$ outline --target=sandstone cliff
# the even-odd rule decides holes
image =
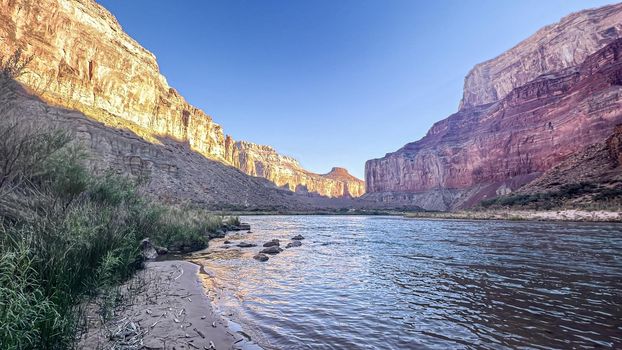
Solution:
[[[617,4],[596,9],[583,11],[566,16],[557,23],[543,28],[530,37],[494,59],[476,65],[465,78],[463,98],[461,102],[461,107],[470,107],[495,102],[503,98],[515,88],[519,87],[533,80],[541,75],[579,65],[591,54],[617,38],[622,37],[622,4]]]
[[[305,185],[310,191],[336,197],[355,194],[345,192],[351,185],[310,173],[299,167],[282,166],[278,164],[262,163],[264,168],[270,168],[269,172],[253,170],[248,161],[254,154],[244,154],[247,148],[241,147],[231,138],[225,136],[221,127],[202,111],[191,105],[171,87],[160,72],[155,56],[126,34],[113,16],[101,6],[91,0],[0,0],[0,55],[8,55],[19,49],[33,58],[27,73],[19,77],[21,82],[47,101],[61,107],[77,110],[108,126],[127,129],[153,144],[160,144],[163,137],[188,144],[191,149],[210,159],[236,167],[243,165],[241,169],[249,175],[262,176],[266,174],[280,186],[286,184],[292,189]]]
[[[246,142],[236,142],[232,147],[233,161],[240,170],[247,174],[265,178],[280,186],[299,193],[315,193],[329,197],[360,197],[364,192],[364,182],[351,175],[344,168],[335,168],[327,174],[322,175],[309,172],[303,169],[296,159],[279,154],[271,146],[258,145]]]
[[[366,178],[368,197],[384,201],[402,201],[432,209],[443,210],[474,205],[483,199],[507,194],[536,178],[574,153],[593,143],[602,142],[610,133],[613,125],[622,122],[622,39],[616,39],[587,57],[582,64],[555,72],[550,72],[511,90],[495,103],[471,106],[467,103],[455,114],[435,124],[424,138],[380,159],[371,160],[366,163]],[[605,7],[606,12],[619,7]]]
[[[217,161],[209,159],[190,149],[187,144],[168,138],[160,138],[158,144],[147,141],[130,131],[109,127],[86,116],[78,111],[51,106],[38,98],[22,90],[16,98],[9,113],[14,113],[21,118],[33,120],[35,124],[45,128],[62,128],[75,134],[74,142],[84,146],[88,152],[87,163],[97,174],[111,171],[145,179],[144,188],[147,194],[164,202],[179,203],[189,203],[209,209],[220,210],[284,210],[313,208],[315,203],[305,202],[291,192],[278,188],[268,180],[249,176],[234,168]]]

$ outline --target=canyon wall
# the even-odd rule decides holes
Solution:
[[[610,42],[622,36],[622,5],[618,4],[595,9],[586,10],[568,15],[555,24],[544,27],[530,37],[494,59],[478,64],[469,72],[465,79],[463,97],[460,107],[470,107],[495,102],[503,98],[515,88],[519,87],[533,80],[541,75],[579,65],[590,55]]]
[[[202,111],[188,103],[176,90],[169,86],[165,78],[160,72],[155,56],[126,34],[114,17],[105,9],[92,0],[0,0],[0,55],[6,57],[19,49],[31,60],[27,72],[18,79],[35,94],[56,105],[77,110],[110,127],[128,129],[151,143],[161,144],[169,139],[188,144],[191,149],[210,159],[239,168],[250,176],[262,176],[266,174],[280,186],[286,184],[291,190],[301,186],[319,194],[334,197],[359,195],[362,191],[346,192],[353,185],[311,173],[297,166],[268,163],[275,157],[265,160],[255,156],[254,147],[246,147],[225,136],[221,127]],[[257,171],[258,166],[271,171]],[[256,165],[250,167],[250,158]]]
[[[614,125],[622,122],[622,39],[616,39],[619,35],[619,17],[622,5],[615,5],[571,15],[561,22],[565,26],[568,19],[581,18],[600,30],[599,22],[609,25],[612,17],[618,22],[613,29],[605,29],[609,36],[599,36],[599,48],[586,55],[584,51],[575,59],[586,58],[579,64],[563,68],[564,64],[553,67],[562,69],[555,71],[540,68],[543,74],[521,84],[520,80],[532,75],[510,65],[504,69],[509,76],[489,76],[474,89],[469,82],[474,80],[471,72],[465,85],[465,98],[459,111],[434,125],[425,137],[381,158],[368,161],[366,167],[367,198],[385,202],[400,202],[418,205],[428,209],[445,210],[471,206],[482,200],[510,193],[536,178],[574,153],[582,150],[589,145],[603,141],[610,135]],[[557,57],[567,55],[560,47],[549,55],[547,62],[567,62]],[[557,24],[537,33],[536,38],[544,32],[555,32]],[[497,58],[478,67],[492,67]],[[574,27],[560,27],[559,29],[574,32]],[[493,95],[486,92],[490,86],[496,91]],[[504,87],[508,81],[512,82],[506,91]],[[513,57],[521,57],[521,53],[512,53]]]
[[[300,193],[316,193],[331,197],[358,197],[364,194],[365,188],[364,182],[351,175],[344,168],[333,168],[329,173],[320,175],[306,171],[300,165],[296,159],[278,153],[271,147],[241,141],[234,144],[234,161],[237,167],[245,173],[251,175],[265,178],[273,182],[278,186]]]

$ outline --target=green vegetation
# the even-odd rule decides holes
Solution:
[[[223,217],[208,215],[197,209],[161,206],[140,195],[139,182],[113,174],[94,174],[84,165],[85,153],[73,144],[71,133],[20,114],[20,109],[12,106],[18,87],[14,80],[20,69],[19,57],[0,61],[4,68],[0,72],[0,148],[0,348],[4,350],[21,349],[65,349],[75,347],[76,335],[81,315],[80,305],[86,300],[106,291],[130,277],[134,271],[142,267],[143,261],[138,248],[141,240],[148,237],[156,244],[165,246],[172,250],[187,251],[205,247],[211,234],[223,227]],[[229,221],[240,221],[235,217]]]
[[[580,182],[560,186],[557,190],[547,192],[532,194],[518,194],[503,196],[497,198],[481,201],[480,206],[484,208],[497,207],[524,207],[539,210],[541,209],[546,210],[568,206],[574,207],[578,205],[569,202],[580,197],[585,196],[588,200],[581,201],[579,207],[585,209],[607,209],[619,207],[621,203],[622,195],[622,188],[610,188],[587,182]]]

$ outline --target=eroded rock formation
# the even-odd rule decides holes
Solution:
[[[336,197],[356,194],[344,192],[352,185],[311,173],[299,167],[270,164],[271,159],[258,160],[267,171],[258,171],[259,163],[252,166],[247,161],[255,156],[250,151],[245,155],[246,147],[241,147],[231,137],[225,136],[221,127],[202,111],[191,105],[171,87],[160,72],[155,56],[126,34],[113,15],[92,0],[0,0],[0,55],[9,55],[19,49],[32,58],[27,73],[19,77],[20,81],[48,102],[70,109],[75,109],[108,126],[128,129],[151,143],[160,144],[163,137],[188,144],[191,149],[210,159],[240,168],[249,175],[262,176],[266,174],[279,185],[287,183],[290,190],[302,185],[313,192]]]
[[[618,167],[622,167],[622,125],[617,125],[611,137],[607,140],[606,145],[607,150],[610,157],[613,163]]]
[[[588,145],[604,141],[611,133],[612,127],[622,121],[622,39],[612,39],[620,33],[615,28],[608,31],[611,35],[599,41],[604,47],[590,53],[583,63],[553,72],[546,70],[543,75],[503,93],[496,93],[495,98],[486,97],[488,93],[471,89],[468,76],[465,91],[465,102],[458,112],[434,125],[425,137],[379,159],[366,162],[366,178],[368,197],[383,201],[399,201],[419,205],[425,208],[443,210],[474,205],[483,199],[507,194],[536,178],[574,153],[582,150]],[[573,15],[567,18],[588,18],[592,21],[611,23],[611,16],[618,23],[622,4]],[[506,80],[518,86],[527,74],[510,66],[505,70],[509,77],[489,75],[482,86],[504,86]],[[560,49],[555,53],[551,52],[546,62],[558,62],[567,51]],[[567,30],[574,33],[574,27],[563,26],[557,36],[563,38]],[[471,96],[482,94],[482,100]],[[545,28],[546,32],[553,30],[554,26]],[[586,56],[583,52],[577,59]],[[512,54],[521,58],[520,53]]]
[[[495,58],[477,65],[469,72],[465,79],[463,98],[461,102],[461,107],[470,107],[495,102],[502,99],[514,89],[523,85],[535,79],[541,75],[579,65],[591,54],[617,38],[622,37],[622,5],[618,4],[574,13],[562,18],[558,23],[544,27],[527,39]]]
[[[51,106],[37,98],[22,91],[16,98],[10,113],[14,113],[21,118],[34,120],[36,125],[45,128],[62,128],[75,134],[74,140],[88,149],[87,163],[97,173],[105,173],[111,171],[145,179],[144,188],[148,194],[164,202],[179,203],[188,203],[210,209],[221,210],[225,209],[240,210],[280,210],[313,208],[313,203],[305,202],[290,192],[279,188],[265,179],[248,176],[235,168],[205,157],[190,149],[187,144],[170,139],[163,138],[159,144],[149,142],[130,131],[109,127],[88,117],[77,111]]]
[[[605,141],[596,143],[570,156],[552,168],[548,170],[540,177],[517,190],[513,195],[529,195],[560,192],[567,184],[588,184],[592,190],[590,194],[594,197],[605,190],[622,189],[622,125],[617,125]],[[593,202],[595,198],[590,198],[588,193],[589,202]],[[578,195],[586,196],[585,192]]]
[[[273,182],[278,186],[300,193],[317,193],[329,197],[359,197],[364,193],[365,187],[364,182],[351,175],[344,168],[333,168],[329,173],[322,175],[306,171],[300,165],[296,159],[279,154],[271,147],[241,141],[232,145],[233,161],[240,170],[247,174],[265,178]]]

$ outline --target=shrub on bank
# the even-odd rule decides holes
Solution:
[[[86,299],[125,280],[142,265],[138,243],[147,236],[156,244],[179,250],[199,249],[206,246],[210,232],[215,232],[223,226],[222,218],[208,215],[198,210],[167,207],[154,203],[141,195],[136,181],[113,174],[95,175],[83,165],[84,152],[71,144],[72,137],[70,133],[36,122],[18,114],[14,108],[0,108],[0,216],[0,349],[65,349],[74,347],[80,316],[79,305]],[[16,86],[12,79],[14,75],[1,67],[7,63],[0,59],[0,107],[10,106]]]
[[[50,167],[51,171],[12,192],[8,197],[15,198],[22,197],[20,212],[28,215],[10,215],[0,206],[0,257],[0,343],[3,349],[56,348],[69,348],[73,346],[75,332],[79,320],[76,307],[86,296],[94,296],[100,289],[115,285],[129,277],[142,263],[138,249],[141,239],[148,237],[155,243],[173,250],[188,251],[206,247],[210,233],[222,228],[222,218],[203,214],[199,211],[166,207],[152,203],[139,195],[135,184],[127,179],[114,175],[94,176],[64,156],[65,162]]]
[[[522,207],[534,209],[542,209],[546,210],[563,207],[566,205],[574,206],[577,204],[571,202],[578,198],[586,198],[578,204],[582,207],[593,209],[610,209],[619,207],[622,197],[622,189],[618,188],[609,188],[589,182],[579,182],[560,186],[556,190],[533,194],[512,194],[481,201],[480,206],[485,208],[494,207]]]

